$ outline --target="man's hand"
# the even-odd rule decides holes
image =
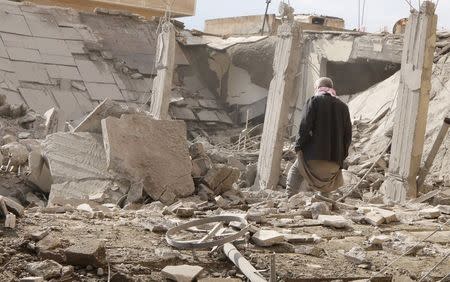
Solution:
[[[301,159],[303,157],[303,153],[300,149],[298,152],[297,150],[297,159]]]

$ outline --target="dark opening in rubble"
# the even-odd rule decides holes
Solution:
[[[339,95],[349,95],[361,92],[382,81],[391,76],[400,69],[400,64],[395,64],[395,63],[371,60],[363,59],[359,59],[351,62],[340,62],[326,61],[326,75],[333,79],[336,90]]]

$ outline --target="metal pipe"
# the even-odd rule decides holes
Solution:
[[[233,244],[229,243],[225,243],[223,247],[223,250],[226,256],[233,262],[235,266],[239,268],[243,274],[247,277],[249,281],[254,282],[267,282],[267,281],[251,264],[236,248]]]
[[[266,0],[266,8],[264,16],[262,28],[261,33],[261,35],[264,35],[265,24],[268,12],[268,9],[271,2],[271,0]]]

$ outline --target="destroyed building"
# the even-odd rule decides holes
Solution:
[[[282,15],[251,16],[206,20],[204,32],[186,29],[177,17],[194,15],[196,1],[174,1],[170,15],[163,1],[76,1],[34,0],[22,3],[0,0],[0,281],[414,281],[448,281],[450,274],[449,244],[450,232],[450,136],[447,132],[450,121],[450,32],[433,29],[434,11],[429,0],[395,25],[393,33],[367,33],[346,29],[343,19],[330,16],[296,14],[286,5]],[[349,106],[353,127],[353,140],[343,173],[344,185],[329,199],[306,191],[287,200],[285,192],[287,174],[296,157],[293,146],[306,100],[315,93],[314,82],[323,75],[333,79],[339,98]],[[434,40],[414,40],[414,36],[428,36]]]

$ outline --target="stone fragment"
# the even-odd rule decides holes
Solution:
[[[28,157],[28,162],[30,173],[28,176],[28,181],[29,181],[38,187],[41,191],[45,193],[49,193],[50,191],[53,180],[47,163],[42,156],[40,150],[32,150]]]
[[[203,180],[208,186],[211,189],[218,195],[223,193],[233,188],[233,184],[239,179],[240,173],[239,169],[225,165],[219,164],[213,166],[208,172]]]
[[[45,202],[39,198],[33,193],[32,192],[28,192],[25,197],[26,201],[32,206],[45,207]]]
[[[46,237],[48,234],[49,236],[49,230],[47,229],[45,230],[37,231],[30,234],[29,237],[31,239],[35,241],[39,241]]]
[[[316,257],[323,257],[323,256],[325,253],[323,249],[315,246],[306,245],[302,245],[295,248],[295,253],[299,254],[308,255]]]
[[[176,215],[181,218],[189,218],[193,216],[195,211],[193,208],[183,207],[181,207],[177,209]]]
[[[73,180],[79,181],[85,179],[112,179],[113,177],[107,170],[106,158],[101,136],[96,134],[81,132],[79,133],[57,133],[48,135],[43,144],[43,155],[48,161],[49,167],[52,177],[54,183],[61,183]]]
[[[214,199],[218,207],[223,208],[228,208],[230,206],[230,202],[221,196],[220,195],[214,198]]]
[[[19,216],[22,216],[24,213],[24,207],[20,204],[14,200],[10,198],[6,197],[0,195],[0,203],[2,200],[5,204],[7,209],[15,214]],[[2,211],[0,208],[0,212]]]
[[[398,222],[399,221],[397,217],[395,212],[389,210],[378,208],[376,208],[372,210],[379,214],[386,219],[386,223]]]
[[[338,228],[346,228],[350,227],[350,222],[345,219],[344,217],[336,215],[320,215],[319,214],[318,219],[324,226]]]
[[[141,201],[143,197],[144,193],[144,183],[142,179],[141,181],[135,182],[131,184],[130,189],[128,192],[127,199],[128,202],[131,203],[137,203]]]
[[[367,263],[367,255],[365,251],[360,247],[359,246],[355,246],[350,250],[348,252],[344,253],[345,258],[352,262],[353,263],[358,265],[362,264]]]
[[[31,135],[31,133],[27,132],[21,132],[18,134],[18,138],[21,139],[28,139]]]
[[[106,99],[96,107],[93,111],[88,114],[74,130],[74,132],[81,132],[102,133],[101,120],[110,117],[115,117],[119,118],[123,114],[129,114],[135,112],[135,110],[128,107],[122,105],[109,99]]]
[[[53,250],[59,247],[61,247],[62,243],[60,238],[55,236],[56,235],[47,235],[36,244],[36,247],[39,252]]]
[[[106,263],[106,252],[104,244],[100,241],[93,239],[88,239],[79,241],[74,245],[68,248],[64,251],[66,258],[67,263],[72,265],[85,266],[92,265],[98,267],[103,267]]]
[[[94,211],[90,205],[88,204],[81,204],[79,205],[78,205],[76,209],[79,211],[83,212],[92,213]]]
[[[7,228],[14,229],[16,226],[16,216],[14,214],[10,213],[6,215],[5,223],[4,224],[5,228]]]
[[[194,281],[203,271],[203,267],[198,266],[184,265],[180,265],[176,266],[166,266],[166,267],[162,269],[161,273],[163,277],[163,278],[179,282],[187,282]]]
[[[441,212],[439,208],[435,207],[431,208],[429,208],[420,210],[419,212],[419,216],[428,219],[433,219],[438,218],[441,214]]]
[[[122,115],[121,119],[110,117],[102,120],[102,128],[105,147],[107,154],[107,160],[108,168],[119,174],[133,179],[144,178],[144,190],[152,199],[160,201],[165,204],[171,204],[179,197],[186,197],[192,195],[195,190],[193,180],[191,176],[192,166],[189,156],[186,137],[186,126],[183,121],[154,120],[147,116],[137,114],[135,115]]]
[[[374,226],[378,226],[382,224],[386,221],[384,217],[377,213],[373,211],[371,211],[365,215],[364,220],[368,223]]]
[[[289,243],[296,244],[311,244],[316,242],[320,240],[320,239],[321,238],[316,235],[311,235],[293,234],[285,234],[284,236],[285,240]]]
[[[47,280],[47,279],[56,278],[60,277],[62,266],[58,263],[52,260],[44,260],[46,261],[35,262],[27,264],[27,271],[33,275],[40,276]]]
[[[19,281],[22,282],[44,282],[44,278],[41,276],[37,277],[37,276],[35,277],[25,277],[20,279]]]
[[[324,202],[315,202],[311,204],[310,209],[312,216],[313,219],[317,219],[319,216],[320,215],[330,215],[331,213],[328,205]]]
[[[60,129],[61,129],[63,125],[61,123],[63,122],[60,117],[59,110],[55,108],[52,108],[47,111],[43,114],[45,121],[45,130],[44,134],[46,135],[50,134],[55,133]]]
[[[253,242],[257,245],[261,247],[267,247],[281,243],[283,243],[285,239],[284,240],[284,235],[276,231],[272,230],[265,230],[261,229],[263,230],[258,230],[252,237]]]
[[[15,142],[17,142],[17,138],[13,136],[8,134],[8,135],[3,136],[2,141],[4,145]]]
[[[450,205],[439,205],[436,207],[441,213],[449,215],[450,213]]]
[[[116,203],[127,191],[127,187],[122,185],[121,183],[108,180],[80,180],[76,181],[70,181],[56,184],[52,184],[48,202],[48,206],[63,205],[69,204],[73,206],[77,206],[84,203],[96,203],[100,204],[107,203]]]
[[[387,235],[375,235],[369,238],[369,243],[372,245],[382,245],[383,243],[388,241],[391,240],[391,237]]]
[[[26,147],[20,143],[16,142],[12,142],[2,146],[0,149],[1,154],[5,157],[3,158],[9,158],[11,161],[11,165],[14,166],[21,166],[25,164],[28,160],[28,151]]]

